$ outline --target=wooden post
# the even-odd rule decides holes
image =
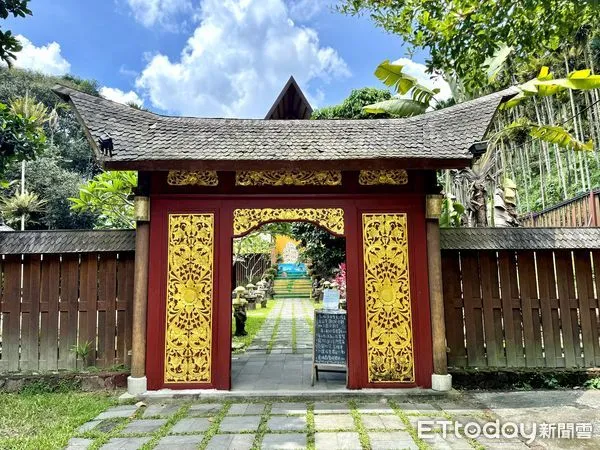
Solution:
[[[131,369],[131,375],[128,379],[128,394],[132,396],[141,394],[147,390],[146,365],[146,346],[148,279],[150,221],[150,200],[147,196],[148,188],[148,177],[143,173],[139,173],[138,188],[138,193],[147,195],[136,195],[134,202],[134,214],[136,222],[135,264],[134,275],[132,342]]]
[[[426,201],[427,243],[427,248],[431,320],[433,352],[433,360],[434,374],[441,375],[447,375],[447,353],[444,311],[442,277],[439,220],[441,209],[442,195],[428,195]]]

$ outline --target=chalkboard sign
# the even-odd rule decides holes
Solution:
[[[346,311],[340,310],[315,310],[314,322],[313,373],[318,378],[318,371],[328,371],[330,370],[319,369],[319,365],[343,367],[345,370],[347,363],[347,320]],[[334,371],[340,371],[339,369]]]

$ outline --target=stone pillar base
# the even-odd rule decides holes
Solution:
[[[139,395],[147,391],[147,377],[136,377],[128,376],[127,381],[127,391],[129,395],[135,396]]]
[[[452,376],[449,374],[444,375],[436,374],[432,374],[432,389],[436,391],[440,391],[444,392],[452,390]]]

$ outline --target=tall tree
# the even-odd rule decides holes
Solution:
[[[22,50],[22,46],[18,40],[12,34],[10,30],[4,31],[0,29],[0,61],[4,61],[10,67],[16,58],[15,52],[16,53]],[[32,14],[31,10],[28,7],[29,0],[0,0],[0,18],[5,20],[11,15],[14,17],[25,17]]]
[[[540,56],[549,51],[556,51],[562,42],[571,38],[582,25],[598,23],[600,16],[600,8],[597,1],[564,0],[391,0],[340,0],[339,9],[346,14],[368,13],[376,24],[388,31],[400,35],[411,47],[425,49],[431,54],[426,66],[432,73],[438,70],[447,75],[456,74],[464,83],[468,92],[474,92],[487,85],[484,63],[498,51],[503,44],[511,48],[513,58],[518,62],[529,61],[532,56]]]

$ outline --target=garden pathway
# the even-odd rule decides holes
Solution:
[[[69,442],[68,450],[98,449],[107,450],[227,449],[231,450],[286,449],[332,450],[339,449],[365,450],[420,449],[511,449],[600,449],[600,391],[562,391],[502,392],[454,392],[445,396],[409,395],[363,398],[349,401],[341,396],[336,400],[287,401],[264,398],[251,400],[243,399],[202,402],[183,399],[151,403],[146,407],[124,405],[110,408],[79,428]],[[526,425],[524,434],[513,435],[514,428],[507,428],[505,436],[497,435],[489,428],[487,437],[481,433],[483,425],[495,427],[498,420],[505,425],[509,422]]]
[[[314,311],[312,302],[307,299],[284,299],[278,301],[267,317],[261,328],[244,354],[232,356],[232,390],[270,390],[274,391],[291,390],[303,390],[311,387],[312,351],[313,340],[312,325]],[[342,388],[345,386],[345,374],[333,373],[324,373],[319,375],[319,382],[315,384],[314,389]]]

